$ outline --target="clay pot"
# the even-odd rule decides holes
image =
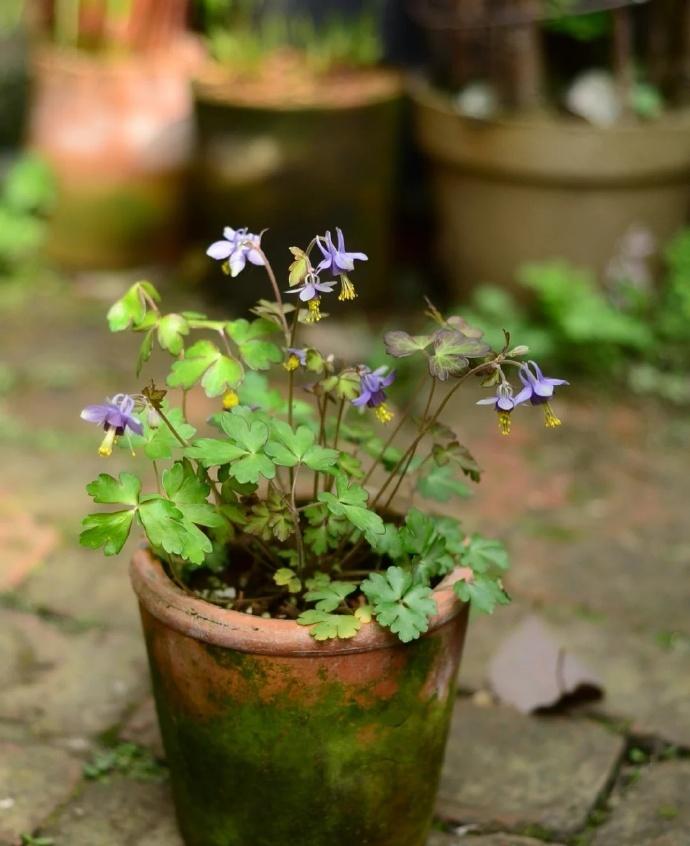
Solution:
[[[459,116],[445,98],[421,84],[412,84],[416,137],[432,164],[433,189],[438,218],[441,258],[456,295],[484,282],[511,286],[517,267],[526,262],[561,258],[601,273],[611,258],[617,242],[632,226],[646,228],[662,245],[683,226],[690,208],[690,111],[670,113],[659,121],[601,129],[563,118],[542,117],[529,120],[477,121]]]
[[[128,266],[162,257],[175,243],[186,175],[191,158],[193,142],[193,110],[188,78],[196,47],[182,40],[165,51],[114,57],[75,51],[44,50],[33,57],[33,96],[28,143],[50,163],[56,175],[57,197],[49,228],[47,252],[55,260],[70,267],[95,269]]]
[[[139,600],[161,730],[166,751],[180,830],[187,846],[354,846],[424,846],[428,837],[451,712],[456,693],[455,681],[467,624],[467,606],[457,602],[448,581],[435,590],[439,612],[425,637],[406,645],[374,623],[365,624],[353,640],[320,643],[293,621],[258,618],[218,607],[184,593],[168,578],[159,562],[143,549],[132,559],[131,578]]]
[[[389,272],[397,163],[401,128],[401,84],[397,75],[383,70],[351,75],[300,98],[299,86],[281,85],[257,87],[228,81],[222,70],[209,71],[194,84],[199,138],[194,179],[196,232],[200,239],[208,239],[210,233],[220,234],[224,225],[247,226],[253,231],[269,230],[265,241],[272,255],[289,257],[288,248],[293,245],[306,246],[315,234],[340,225],[346,235],[349,249],[366,252],[370,261],[358,265],[356,279],[359,302],[366,306],[390,303]],[[235,306],[252,304],[255,296],[245,287],[246,303],[241,303],[242,289],[224,284]],[[218,273],[208,278],[218,285]]]

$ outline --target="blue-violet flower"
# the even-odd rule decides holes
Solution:
[[[246,227],[235,230],[230,227],[225,227],[223,231],[223,240],[217,241],[210,245],[207,251],[207,255],[212,258],[223,262],[223,269],[234,278],[243,270],[248,259],[253,265],[264,266],[264,260],[260,251],[261,235],[250,233]]]
[[[306,366],[307,360],[307,349],[293,348],[287,348],[288,355],[283,364],[284,368],[289,371],[293,371],[302,365],[302,367]]]
[[[528,401],[533,405],[544,405],[545,422],[546,428],[554,428],[560,425],[561,421],[554,413],[549,401],[554,394],[556,387],[569,384],[566,380],[554,378],[545,377],[536,362],[532,361],[520,366],[518,373],[520,379],[524,386],[515,399],[516,404]]]
[[[363,366],[359,368],[360,380],[360,394],[352,401],[352,405],[358,407],[366,406],[375,409],[375,413],[380,422],[387,423],[393,418],[393,414],[386,404],[387,395],[385,389],[395,380],[395,371],[387,372],[387,366],[380,367],[373,371],[369,367]]]
[[[99,454],[103,456],[110,456],[114,445],[119,437],[129,430],[138,435],[143,434],[143,427],[141,423],[132,413],[134,409],[135,402],[133,398],[126,394],[117,394],[112,399],[108,399],[106,403],[87,406],[81,413],[81,418],[89,422],[102,426],[106,434],[99,448]]]
[[[354,269],[354,260],[368,261],[367,255],[361,252],[348,252],[345,247],[344,238],[341,228],[336,228],[337,238],[337,245],[334,244],[330,231],[326,232],[325,236],[318,236],[316,240],[319,249],[324,257],[317,267],[317,273],[326,270],[340,276],[341,288],[338,299],[342,301],[355,299],[356,291],[354,286],[347,274]]]

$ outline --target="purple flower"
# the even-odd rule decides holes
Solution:
[[[87,406],[81,413],[80,418],[103,427],[106,433],[105,437],[99,449],[99,453],[104,456],[111,456],[113,445],[119,437],[129,430],[140,436],[143,432],[143,427],[141,423],[132,413],[134,409],[135,402],[133,398],[126,394],[117,394],[112,399],[108,399],[105,403]]]
[[[341,229],[336,227],[337,239],[337,247],[333,242],[330,231],[326,232],[325,236],[317,236],[316,242],[324,257],[317,268],[317,272],[328,270],[335,274],[341,275],[353,270],[355,260],[368,261],[367,255],[360,252],[348,252],[345,248],[344,237]]]
[[[363,366],[359,369],[360,377],[360,395],[352,400],[352,405],[358,407],[365,406],[376,409],[376,415],[381,422],[388,423],[394,416],[385,404],[387,397],[385,389],[395,380],[395,371],[386,374],[387,366],[380,367],[373,371],[369,367]]]
[[[518,375],[524,387],[515,399],[516,404],[528,401],[533,405],[544,405],[545,425],[549,428],[556,428],[561,422],[554,413],[549,402],[554,393],[557,386],[570,384],[565,380],[545,377],[536,362],[530,361],[519,368]]]
[[[483,399],[477,402],[478,405],[490,405],[494,407],[498,414],[499,420],[499,429],[504,436],[510,433],[511,424],[510,415],[516,406],[524,402],[526,398],[521,399],[521,394],[516,397],[513,396],[513,388],[506,382],[501,382],[498,386],[497,391],[495,396]]]
[[[317,274],[313,273],[309,273],[301,285],[287,290],[287,293],[298,293],[301,301],[306,302],[319,298],[321,293],[331,293],[337,281],[321,282]]]
[[[210,245],[206,252],[209,257],[224,262],[224,266],[234,279],[244,268],[248,259],[253,265],[264,266],[264,259],[260,252],[261,234],[250,233],[246,227],[236,230],[226,226],[223,231],[223,240],[217,241]]]

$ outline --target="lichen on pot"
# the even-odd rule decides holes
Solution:
[[[86,488],[95,501],[116,508],[85,517],[81,543],[111,556],[121,551],[135,523],[142,528],[150,549],[136,554],[131,574],[140,602],[160,720],[183,834],[189,846],[290,842],[305,844],[360,842],[376,846],[422,846],[427,836],[469,606],[488,612],[510,600],[501,582],[508,559],[501,543],[465,531],[456,519],[413,507],[397,517],[398,499],[412,488],[433,502],[466,493],[461,478],[479,482],[481,469],[440,416],[463,384],[478,376],[494,393],[479,402],[496,411],[500,433],[508,435],[515,410],[538,405],[550,430],[561,424],[550,401],[564,381],[544,374],[523,345],[492,350],[461,317],[446,317],[429,304],[427,333],[388,332],[383,341],[391,359],[416,356],[428,387],[425,400],[397,411],[395,370],[342,361],[315,346],[313,329],[331,310],[351,308],[359,290],[358,267],[368,259],[338,228],[315,236],[305,248],[293,247],[285,274],[275,274],[260,236],[245,228],[227,227],[206,252],[232,278],[265,273],[272,299],[260,299],[250,319],[212,319],[196,312],[164,313],[158,291],[148,282],[135,283],[107,313],[111,330],[143,333],[136,373],[147,363],[156,344],[173,359],[164,387],[152,381],[138,393],[122,393],[83,409],[82,418],[104,430],[98,452],[109,458],[118,443],[152,460],[156,488],[146,492],[135,473],[102,474]],[[207,432],[187,418],[188,393],[199,386],[216,406]],[[263,371],[273,371],[281,388],[271,388]]]

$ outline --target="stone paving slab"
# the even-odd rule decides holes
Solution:
[[[614,796],[615,807],[609,818],[596,832],[591,846],[666,846],[688,846],[690,842],[690,760],[680,760],[654,764],[643,768],[637,781]]]
[[[529,826],[537,826],[557,837],[567,837],[583,827],[591,810],[611,780],[624,749],[624,740],[591,721],[547,717],[525,717],[506,707],[480,707],[462,699],[455,709],[437,807],[440,817],[458,823],[476,823],[485,829],[523,831]]]
[[[119,732],[119,740],[135,743],[151,751],[155,757],[162,760],[165,756],[153,697],[149,696],[135,709]]]
[[[16,846],[22,834],[31,833],[61,804],[67,800],[75,789],[81,777],[82,764],[63,751],[43,745],[22,745],[0,742],[0,846]]]
[[[47,557],[42,566],[35,569],[17,592],[19,597],[37,610],[68,617],[81,621],[92,622],[116,629],[125,629],[137,634],[141,631],[137,603],[128,578],[128,560],[136,542],[130,542],[119,556],[108,559],[99,552],[81,548],[72,541],[64,541],[60,548]]]
[[[102,732],[119,722],[128,707],[143,699],[148,690],[148,678],[142,637],[114,631],[94,630],[67,632],[33,615],[0,609],[0,656],[8,659],[0,664],[0,719],[26,725],[35,736],[63,735],[82,737]]]
[[[113,777],[107,781],[86,783],[78,796],[42,829],[42,834],[53,838],[57,846],[184,846],[177,831],[168,783],[143,783],[125,778]]]
[[[690,748],[690,642],[682,638],[671,648],[663,648],[651,633],[632,632],[623,626],[549,607],[541,611],[540,616],[552,627],[557,638],[601,679],[605,693],[604,699],[590,706],[591,710],[609,717],[629,721],[634,732],[642,734],[656,735],[671,743]],[[476,615],[471,620],[459,677],[460,690],[481,690],[487,687],[486,677],[489,660],[501,642],[531,611],[524,605],[517,603],[490,617]]]
[[[545,841],[517,835],[500,833],[476,836],[471,833],[461,836],[436,832],[429,839],[427,846],[543,846]],[[548,841],[553,846],[560,846],[553,841]]]

